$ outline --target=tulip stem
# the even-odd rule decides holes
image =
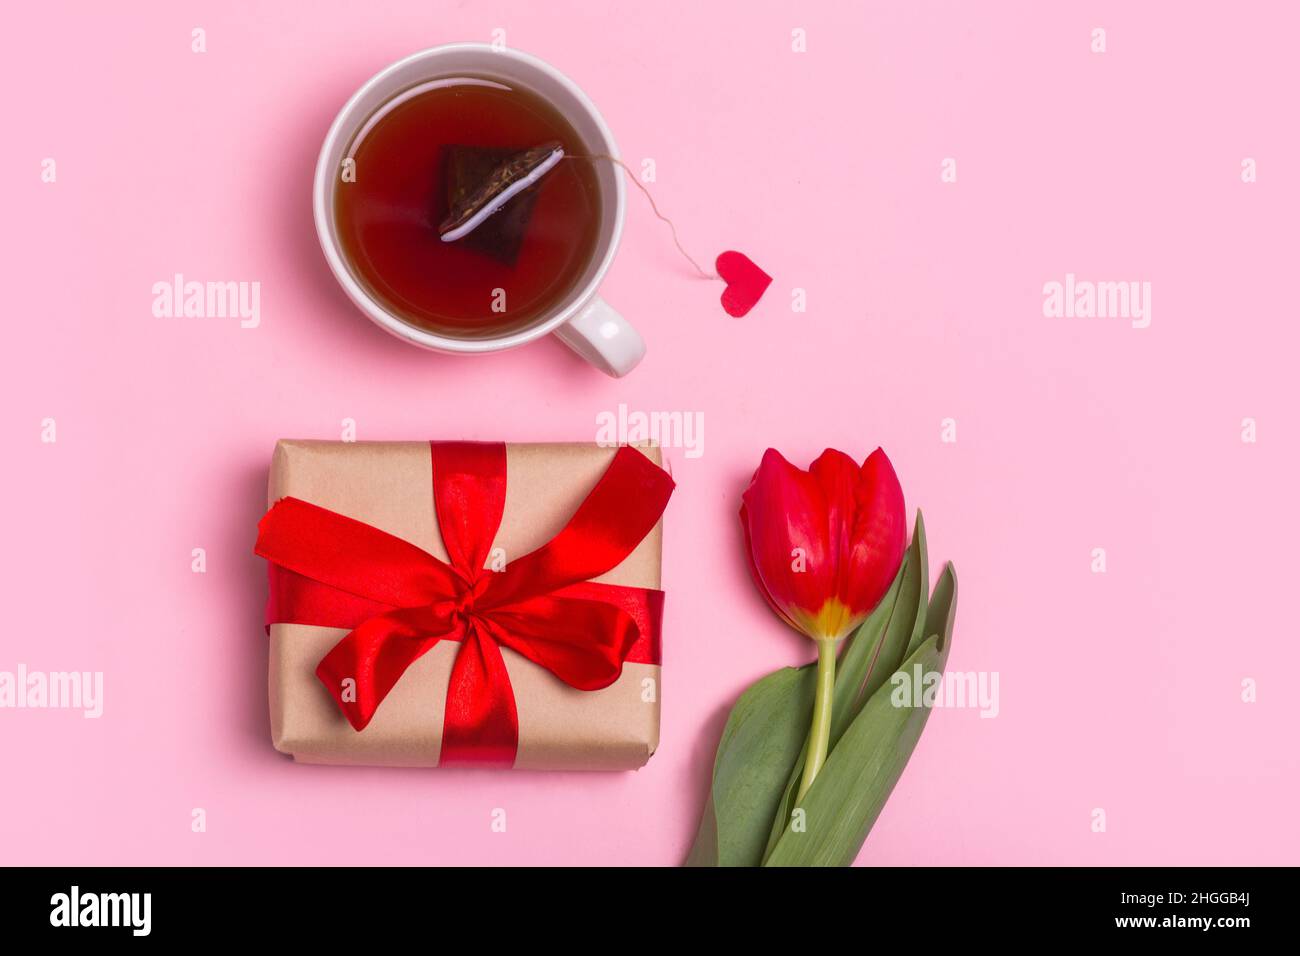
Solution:
[[[829,746],[836,665],[836,640],[832,638],[821,638],[817,640],[818,648],[817,681],[808,750],[801,781],[796,798],[796,805],[801,804],[826,759]]]

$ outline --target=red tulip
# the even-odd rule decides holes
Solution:
[[[887,455],[878,447],[860,467],[846,454],[828,448],[805,472],[788,463],[778,451],[769,448],[743,497],[740,513],[754,579],[770,606],[792,627],[813,639],[840,639],[858,626],[882,598],[898,571],[906,545],[907,534],[903,492]]]
[[[749,551],[751,571],[766,600],[787,624],[818,642],[817,679],[807,755],[796,800],[801,804],[828,755],[838,640],[857,627],[878,604],[898,571],[906,545],[905,505],[901,487],[887,456],[878,447],[860,467],[843,452],[827,449],[806,472],[796,468],[769,447],[744,496],[740,516]]]

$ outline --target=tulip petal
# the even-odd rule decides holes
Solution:
[[[815,618],[832,592],[835,578],[835,561],[826,544],[826,498],[814,476],[791,465],[774,449],[768,449],[743,498],[742,519],[745,525],[753,569],[760,589],[787,622],[808,636],[816,636]]]
[[[779,616],[792,628],[800,630],[799,626],[773,598],[766,587],[754,561],[752,540],[749,528],[749,518],[746,505],[742,502],[740,513],[741,522],[745,540],[747,564],[756,586],[766,602],[773,610]]]
[[[826,549],[833,566],[832,584],[824,596],[819,621],[822,633],[841,637],[857,626],[879,599],[880,595],[869,604],[864,604],[855,592],[852,561],[859,503],[857,494],[861,470],[855,461],[845,453],[827,448],[810,467],[810,472],[816,479],[826,500]]]
[[[868,612],[883,597],[899,568],[907,542],[906,514],[903,491],[890,461],[882,449],[877,448],[863,464],[857,484],[855,518],[847,564],[848,571],[844,578],[846,590],[840,593],[841,599],[853,609],[865,608]]]

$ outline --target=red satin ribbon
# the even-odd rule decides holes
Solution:
[[[625,661],[658,663],[662,591],[589,582],[619,564],[657,523],[675,486],[668,474],[632,448],[620,447],[610,466],[564,528],[549,543],[494,572],[485,568],[503,513],[506,484],[506,452],[503,444],[432,442],[433,504],[450,564],[397,537],[327,509],[290,497],[279,500],[261,520],[255,552],[271,562],[267,623],[296,623],[352,629],[320,662],[316,673],[354,728],[361,731],[407,668],[442,639],[460,642],[450,678],[444,716],[440,764],[513,765],[518,743],[518,716],[500,645],[510,648],[577,689],[596,690],[616,681]],[[355,700],[343,699],[346,679],[355,680]]]

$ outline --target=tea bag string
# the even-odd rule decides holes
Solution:
[[[628,175],[630,180],[645,196],[649,202],[655,216],[669,226],[674,244],[679,252],[691,265],[700,277],[711,280],[720,280],[720,275],[705,271],[681,244],[674,223],[660,212],[654,198],[650,192],[639,180],[632,169],[620,159],[608,154],[565,154],[563,159],[588,160],[607,160],[622,168]]]

